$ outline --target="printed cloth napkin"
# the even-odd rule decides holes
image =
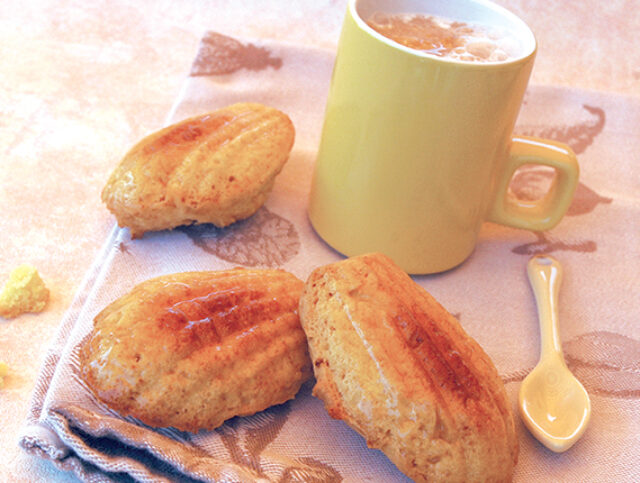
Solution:
[[[287,112],[296,126],[296,142],[290,158],[265,206],[250,218],[223,229],[208,225],[184,227],[131,240],[127,230],[115,227],[68,312],[46,357],[35,389],[30,414],[19,444],[28,452],[47,459],[85,481],[133,481],[397,482],[408,481],[381,452],[367,448],[365,440],[341,421],[331,420],[320,401],[311,395],[312,382],[305,385],[295,399],[250,417],[234,418],[216,430],[193,433],[150,428],[131,418],[123,418],[95,399],[78,376],[78,345],[91,330],[93,318],[101,309],[147,278],[180,271],[222,269],[235,266],[284,268],[304,280],[314,267],[342,259],[314,233],[306,216],[306,204],[335,52],[259,40],[237,39],[211,32],[203,38],[188,80],[167,122],[171,122],[241,101],[257,101]],[[565,219],[552,231],[537,233],[485,223],[475,253],[461,266],[443,274],[413,277],[451,312],[494,360],[513,405],[520,442],[520,456],[515,481],[640,481],[640,291],[638,281],[640,270],[640,174],[637,162],[640,149],[640,102],[634,98],[561,88],[533,86],[528,89],[516,133],[546,137],[569,143],[577,153],[581,168],[581,180],[572,205]],[[540,353],[536,305],[524,269],[530,256],[547,252],[560,260],[566,270],[560,293],[560,330],[567,363],[591,394],[593,413],[589,428],[581,440],[568,452],[555,455],[530,436],[517,415],[517,391],[523,378],[534,366]],[[548,183],[552,174],[542,168],[528,167],[517,172],[511,187],[521,197],[536,197]]]

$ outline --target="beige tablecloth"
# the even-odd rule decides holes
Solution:
[[[132,241],[127,230],[114,227],[64,319],[48,353],[37,382],[30,411],[20,442],[23,448],[88,481],[191,481],[201,479],[223,481],[406,481],[380,451],[368,449],[363,439],[345,424],[331,419],[306,385],[294,400],[248,418],[236,418],[214,431],[191,434],[169,429],[152,430],[131,418],[122,418],[94,398],[78,376],[77,347],[90,330],[93,317],[106,305],[149,277],[180,271],[220,269],[239,265],[284,268],[304,280],[315,266],[343,258],[314,234],[306,215],[306,202],[335,52],[265,40],[234,38],[209,31],[204,37],[189,75],[167,123],[240,101],[257,101],[279,108],[290,115],[298,131],[293,152],[265,206],[252,217],[222,230],[206,224],[150,234]],[[531,437],[517,417],[521,448],[515,481],[639,481],[640,473],[640,290],[637,277],[640,270],[640,171],[636,165],[640,148],[640,102],[633,97],[534,85],[528,89],[516,132],[548,137],[568,143],[577,153],[581,168],[581,181],[568,215],[552,232],[536,233],[485,224],[478,247],[468,261],[448,273],[414,278],[451,311],[494,360],[516,411],[518,385],[537,361],[539,346],[537,313],[525,272],[525,263],[532,254],[550,253],[566,267],[560,295],[561,337],[568,364],[592,396],[593,416],[586,434],[570,451],[554,455]],[[517,174],[512,187],[521,197],[535,196],[549,179],[546,171],[530,167]]]

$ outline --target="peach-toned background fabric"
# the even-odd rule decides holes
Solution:
[[[0,481],[66,481],[74,478],[43,460],[26,454],[18,447],[34,387],[44,357],[82,279],[110,232],[114,220],[99,202],[99,192],[114,164],[137,139],[162,125],[175,99],[182,99],[176,117],[199,110],[208,100],[207,78],[234,73],[202,72],[205,61],[192,65],[201,38],[211,29],[239,40],[249,37],[273,39],[313,48],[325,69],[333,56],[346,2],[241,2],[184,2],[92,3],[33,1],[0,5],[2,128],[0,132],[0,205],[4,210],[0,223],[0,276],[3,281],[14,266],[27,261],[37,266],[53,293],[46,312],[0,323],[0,358],[12,367],[0,395]],[[513,271],[530,254],[549,250],[569,265],[562,300],[580,302],[579,310],[566,306],[563,338],[568,362],[594,395],[594,421],[581,446],[602,442],[591,473],[575,452],[551,458],[552,468],[577,481],[594,474],[593,481],[633,481],[638,479],[638,425],[638,278],[638,169],[634,163],[639,147],[640,50],[632,42],[640,23],[636,2],[583,3],[523,1],[501,1],[530,24],[539,39],[539,54],[519,127],[522,132],[554,137],[570,143],[577,152],[584,172],[572,211],[556,231],[539,235],[486,225],[482,243],[468,264],[498,279],[506,274],[515,279],[522,304],[506,299],[501,284],[463,282],[457,292],[446,290],[446,276],[422,281],[443,289],[433,291],[495,358],[514,402],[518,382],[537,359],[537,328],[527,286],[522,274]],[[233,251],[233,239],[226,246],[206,242],[211,234],[192,229],[186,234],[222,261]],[[308,133],[298,157],[312,159],[318,117],[301,116],[300,132]],[[483,300],[504,306],[500,323],[492,321],[492,331],[485,329],[474,305]],[[518,468],[535,468],[535,455],[545,451],[523,431],[521,440],[525,457]],[[304,98],[312,112],[322,114],[322,89],[329,76],[314,79],[318,96]],[[254,221],[258,225],[277,215],[286,200],[276,197]],[[534,188],[544,173],[524,172],[515,187],[523,193]],[[513,340],[527,341],[518,364],[505,363]],[[307,179],[304,162],[290,164],[287,179]],[[279,73],[277,56],[250,61],[263,63],[263,73]],[[265,101],[287,102],[288,91],[261,92]],[[315,73],[298,50],[298,67]],[[582,281],[590,281],[594,292],[584,295]],[[605,247],[614,248],[608,258],[600,259]],[[492,249],[504,255],[496,266]],[[192,76],[181,94],[181,87],[189,72]],[[623,431],[624,447],[615,446]],[[599,314],[596,325],[589,314]],[[512,329],[515,319],[522,331]]]

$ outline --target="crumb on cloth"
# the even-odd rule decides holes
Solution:
[[[30,312],[41,312],[45,307],[49,298],[49,292],[34,266],[26,265],[21,265],[12,271],[0,295],[0,317],[9,318],[13,318],[23,313]]]

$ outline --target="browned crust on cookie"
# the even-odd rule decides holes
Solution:
[[[312,376],[305,335],[300,326],[297,309],[303,283],[294,276],[281,270],[235,269],[215,272],[190,272],[164,276],[144,282],[96,315],[93,331],[80,350],[81,375],[99,399],[124,416],[131,415],[152,426],[169,426],[188,431],[215,428],[231,417],[251,414],[293,398],[304,381]]]
[[[384,255],[372,254],[344,260],[315,270],[307,280],[300,305],[301,322],[307,335],[317,383],[313,393],[322,399],[331,416],[344,420],[366,438],[369,446],[381,449],[401,471],[417,481],[510,481],[517,458],[518,445],[513,418],[504,387],[491,360],[481,348],[436,300]]]
[[[116,217],[119,225],[130,229],[132,238],[140,237],[147,231],[167,229],[186,224],[209,223],[222,227],[252,215],[264,203],[272,188],[276,177],[286,163],[294,142],[295,132],[293,124],[287,115],[276,109],[255,103],[238,103],[213,112],[184,120],[153,133],[143,139],[128,152],[111,175],[102,192],[102,200]]]

